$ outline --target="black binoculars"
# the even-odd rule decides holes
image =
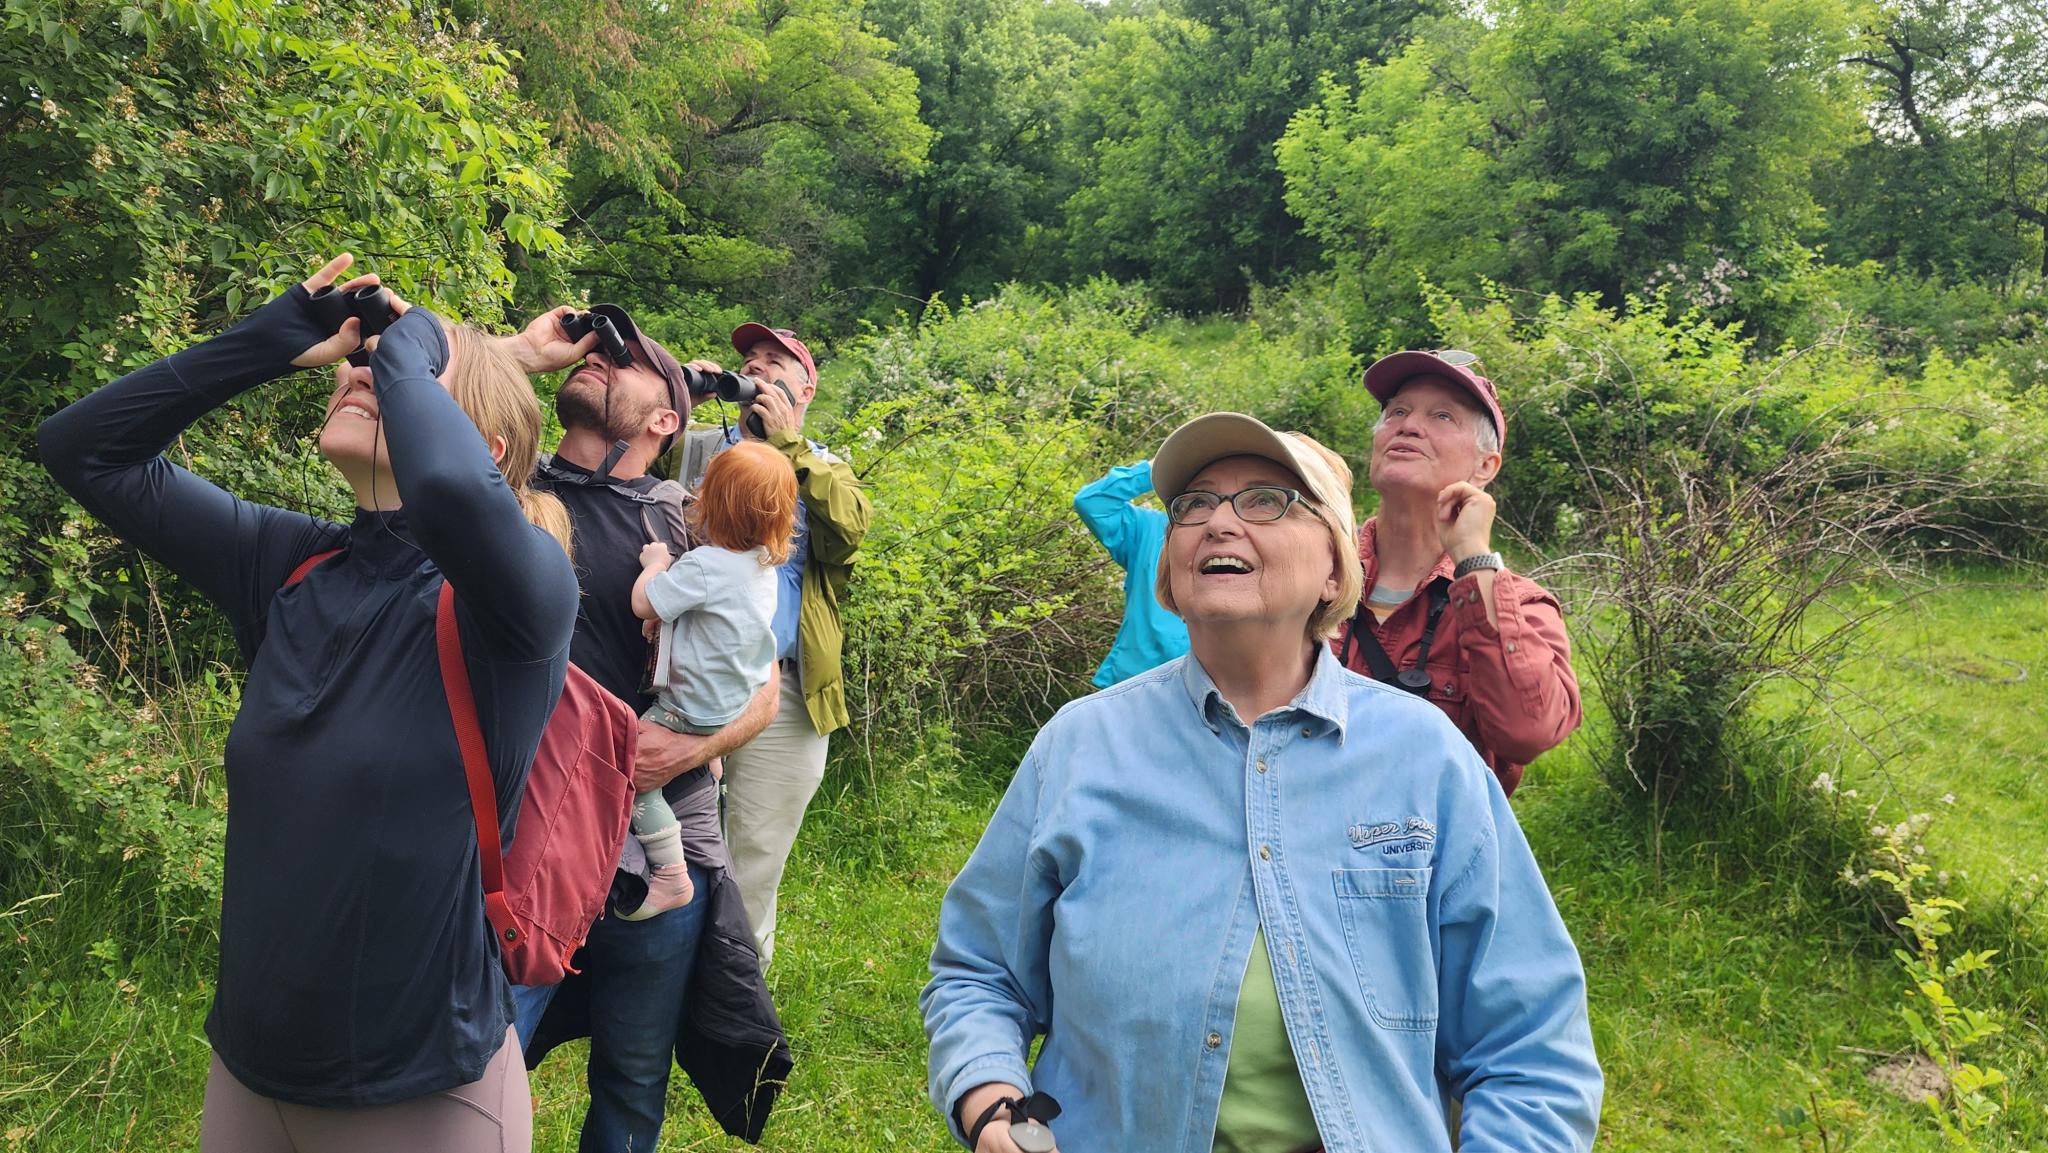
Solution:
[[[593,332],[599,336],[597,349],[616,367],[629,367],[633,362],[632,351],[610,318],[594,312],[566,314],[558,323],[569,341],[576,342]]]
[[[751,377],[728,371],[712,372],[700,371],[684,366],[682,370],[687,390],[693,395],[701,397],[715,396],[747,411],[760,393],[761,386]],[[765,438],[765,428],[757,415],[748,410],[744,420],[746,427],[758,438]],[[781,390],[793,407],[796,403],[793,393],[784,382],[778,380],[769,382]]]
[[[338,331],[349,316],[357,317],[360,327],[359,338],[366,342],[372,337],[379,335],[398,318],[392,307],[390,293],[379,285],[364,285],[345,292],[330,284],[310,294],[309,302],[322,325],[332,331]],[[349,363],[360,366],[368,363],[368,348],[360,348],[348,356]]]

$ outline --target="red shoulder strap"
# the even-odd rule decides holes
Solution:
[[[298,583],[314,568],[326,560],[339,554],[343,550],[331,549],[314,553],[306,558],[287,576],[282,587],[290,587]]]
[[[504,891],[503,862],[497,804],[475,702],[462,651],[454,605],[454,588],[444,580],[437,604],[436,619],[437,649],[443,684],[459,744],[477,831],[486,916],[507,952],[520,946],[524,941]]]

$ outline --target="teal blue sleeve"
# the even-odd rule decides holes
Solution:
[[[1135,530],[1143,511],[1130,503],[1153,489],[1151,465],[1149,460],[1115,468],[1102,478],[1082,488],[1074,498],[1075,510],[1090,531],[1121,567],[1130,568],[1133,550],[1139,545],[1141,534]]]

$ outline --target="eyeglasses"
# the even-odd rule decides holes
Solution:
[[[1453,367],[1469,367],[1480,363],[1480,357],[1476,354],[1469,351],[1457,349],[1442,349],[1433,351],[1429,354]]]
[[[1225,500],[1231,504],[1237,517],[1246,523],[1270,523],[1280,520],[1297,501],[1315,511],[1315,501],[1299,492],[1286,487],[1261,485],[1248,487],[1228,496],[1200,490],[1183,492],[1167,504],[1168,519],[1175,525],[1192,526],[1207,523]]]

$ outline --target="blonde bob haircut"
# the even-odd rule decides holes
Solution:
[[[1307,620],[1306,637],[1311,643],[1332,640],[1355,614],[1362,593],[1363,573],[1352,506],[1352,472],[1341,456],[1302,432],[1282,433],[1309,451],[1294,453],[1292,460],[1278,460],[1259,452],[1232,453],[1228,455],[1252,455],[1271,460],[1295,475],[1304,493],[1321,495],[1307,515],[1314,515],[1329,531],[1338,581],[1337,597],[1319,603]],[[1170,585],[1168,551],[1162,548],[1155,578],[1155,596],[1161,605],[1178,616],[1178,608]],[[1304,470],[1320,471],[1322,475],[1303,475]],[[1179,526],[1169,526],[1169,534]]]

